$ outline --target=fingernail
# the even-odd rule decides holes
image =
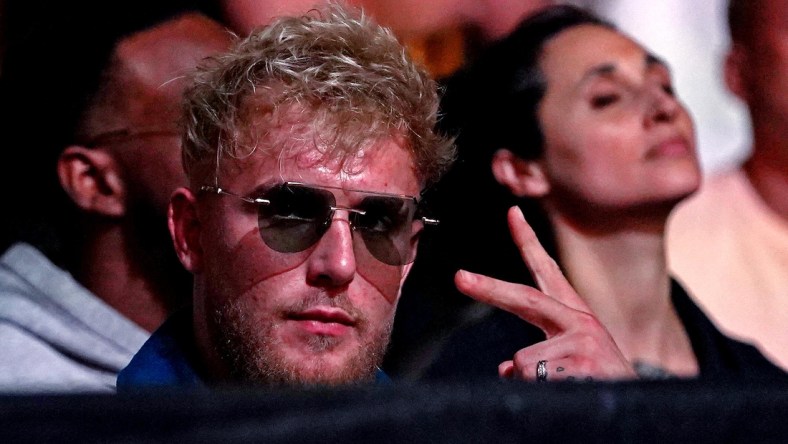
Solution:
[[[476,278],[474,274],[466,271],[464,270],[459,270],[458,273],[458,277],[463,280],[469,283],[470,283],[474,282]]]
[[[512,208],[515,208],[515,211],[518,217],[519,218],[524,221],[525,221],[525,218],[521,208],[517,205],[516,205]]]

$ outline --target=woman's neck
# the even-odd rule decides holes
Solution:
[[[664,248],[664,232],[665,220],[633,220],[629,223],[618,217],[611,230],[586,229],[559,216],[552,218],[560,260],[565,274],[578,293],[583,298],[610,333],[630,362],[644,361],[678,374],[694,374],[696,366],[687,335],[671,301],[671,287]]]

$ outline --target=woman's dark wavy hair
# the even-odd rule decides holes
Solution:
[[[525,159],[539,159],[543,150],[543,134],[538,120],[537,111],[547,85],[539,66],[539,60],[545,45],[555,36],[567,29],[588,24],[614,29],[613,25],[583,9],[568,5],[557,5],[546,9],[526,19],[507,37],[491,46],[474,62],[447,82],[442,105],[442,128],[444,132],[457,135],[458,159],[453,168],[435,188],[432,198],[433,205],[441,218],[441,233],[435,241],[438,246],[424,246],[424,256],[439,256],[430,262],[441,263],[447,276],[459,267],[510,281],[528,282],[529,275],[511,239],[506,223],[506,210],[513,205],[520,205],[548,252],[555,256],[551,227],[536,201],[513,196],[508,189],[498,183],[492,175],[491,166],[493,154],[503,147]]]
[[[463,195],[484,206],[482,218],[505,220],[505,210],[518,203],[538,233],[550,233],[536,202],[515,197],[493,177],[491,169],[492,156],[498,150],[504,147],[523,159],[538,159],[543,153],[543,135],[537,113],[539,105],[547,87],[545,78],[539,66],[540,57],[546,44],[557,35],[570,28],[590,24],[614,29],[613,25],[583,9],[568,5],[557,5],[546,9],[526,19],[508,36],[495,44],[449,83],[443,104],[444,124],[449,126],[447,130],[458,134],[458,163],[453,172],[452,184],[445,194],[457,195],[456,190],[463,189]],[[505,225],[495,229],[480,225],[477,237],[486,238],[491,231],[503,232],[499,239],[505,246],[512,243]],[[549,252],[554,253],[550,236],[541,236]],[[448,202],[454,208],[468,208],[458,202]]]
[[[481,59],[468,70],[480,79],[480,84],[490,85],[491,91],[484,94],[484,99],[493,101],[487,104],[491,111],[485,114],[493,120],[485,122],[489,127],[483,129],[495,135],[489,148],[493,151],[505,147],[524,159],[538,159],[542,154],[544,140],[537,114],[538,108],[547,86],[545,78],[538,65],[545,45],[561,32],[580,25],[595,25],[614,29],[613,25],[582,9],[567,4],[548,8],[524,21],[507,37],[496,45]],[[466,129],[474,127],[472,122],[466,122]]]
[[[452,168],[426,197],[441,223],[437,231],[421,240],[416,262],[404,287],[393,335],[391,356],[402,352],[410,337],[424,337],[411,332],[421,329],[431,330],[424,336],[442,337],[448,329],[483,319],[470,299],[460,294],[454,286],[453,275],[459,268],[511,282],[533,285],[533,280],[511,238],[507,224],[506,212],[512,205],[519,205],[547,251],[555,258],[556,254],[551,226],[537,200],[517,197],[494,179],[491,168],[493,153],[505,147],[524,159],[540,158],[543,150],[543,136],[536,112],[547,86],[539,67],[539,59],[545,44],[564,30],[585,24],[614,27],[579,7],[561,5],[547,8],[522,22],[509,36],[487,48],[473,63],[447,80],[441,106],[442,117],[439,123],[444,134],[456,134],[457,160]],[[419,309],[428,315],[419,318]]]

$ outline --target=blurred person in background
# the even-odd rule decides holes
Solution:
[[[166,210],[171,192],[186,181],[180,163],[180,104],[185,74],[206,56],[229,47],[229,33],[192,4],[175,2],[137,2],[128,10],[107,4],[46,4],[36,22],[9,49],[0,90],[3,146],[11,153],[10,174],[3,177],[4,189],[13,190],[6,201],[4,242],[10,244],[0,260],[0,390],[7,392],[76,391],[113,391],[117,374],[170,312],[188,300],[190,279],[179,266],[166,229]]]
[[[351,0],[347,3],[363,9],[383,25],[393,30],[416,60],[425,65],[433,77],[440,79],[448,76],[474,56],[484,46],[504,36],[513,29],[521,19],[539,9],[554,2],[550,0],[439,0],[431,1],[407,0],[394,2],[385,0]],[[247,35],[258,26],[266,24],[277,16],[299,15],[321,4],[323,0],[218,0],[219,12],[229,27],[241,35]]]
[[[680,205],[670,220],[668,231],[668,253],[670,269],[722,329],[732,335],[755,343],[768,356],[784,368],[788,367],[788,269],[788,3],[781,1],[757,0],[730,0],[728,12],[728,22],[732,43],[724,65],[725,82],[729,89],[745,103],[749,111],[752,129],[751,157],[738,168],[719,172],[706,179],[699,193]]]

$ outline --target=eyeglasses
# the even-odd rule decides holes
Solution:
[[[274,186],[265,191],[262,196],[255,198],[241,196],[216,186],[202,186],[199,191],[231,196],[258,206],[258,223],[260,235],[267,246],[278,252],[291,253],[303,251],[316,244],[329,228],[336,210],[347,210],[350,225],[353,231],[359,233],[367,250],[379,261],[389,265],[406,265],[415,259],[415,241],[424,225],[438,225],[437,220],[419,216],[419,200],[412,196],[343,189],[338,187],[317,186],[294,182],[286,182]],[[336,205],[333,189],[349,193],[357,193],[365,196],[356,207],[341,207]]]
[[[85,147],[95,147],[109,144],[122,142],[138,138],[149,137],[181,136],[180,132],[174,129],[154,127],[143,127],[138,129],[126,128],[104,132],[97,135],[86,138],[82,143]]]

